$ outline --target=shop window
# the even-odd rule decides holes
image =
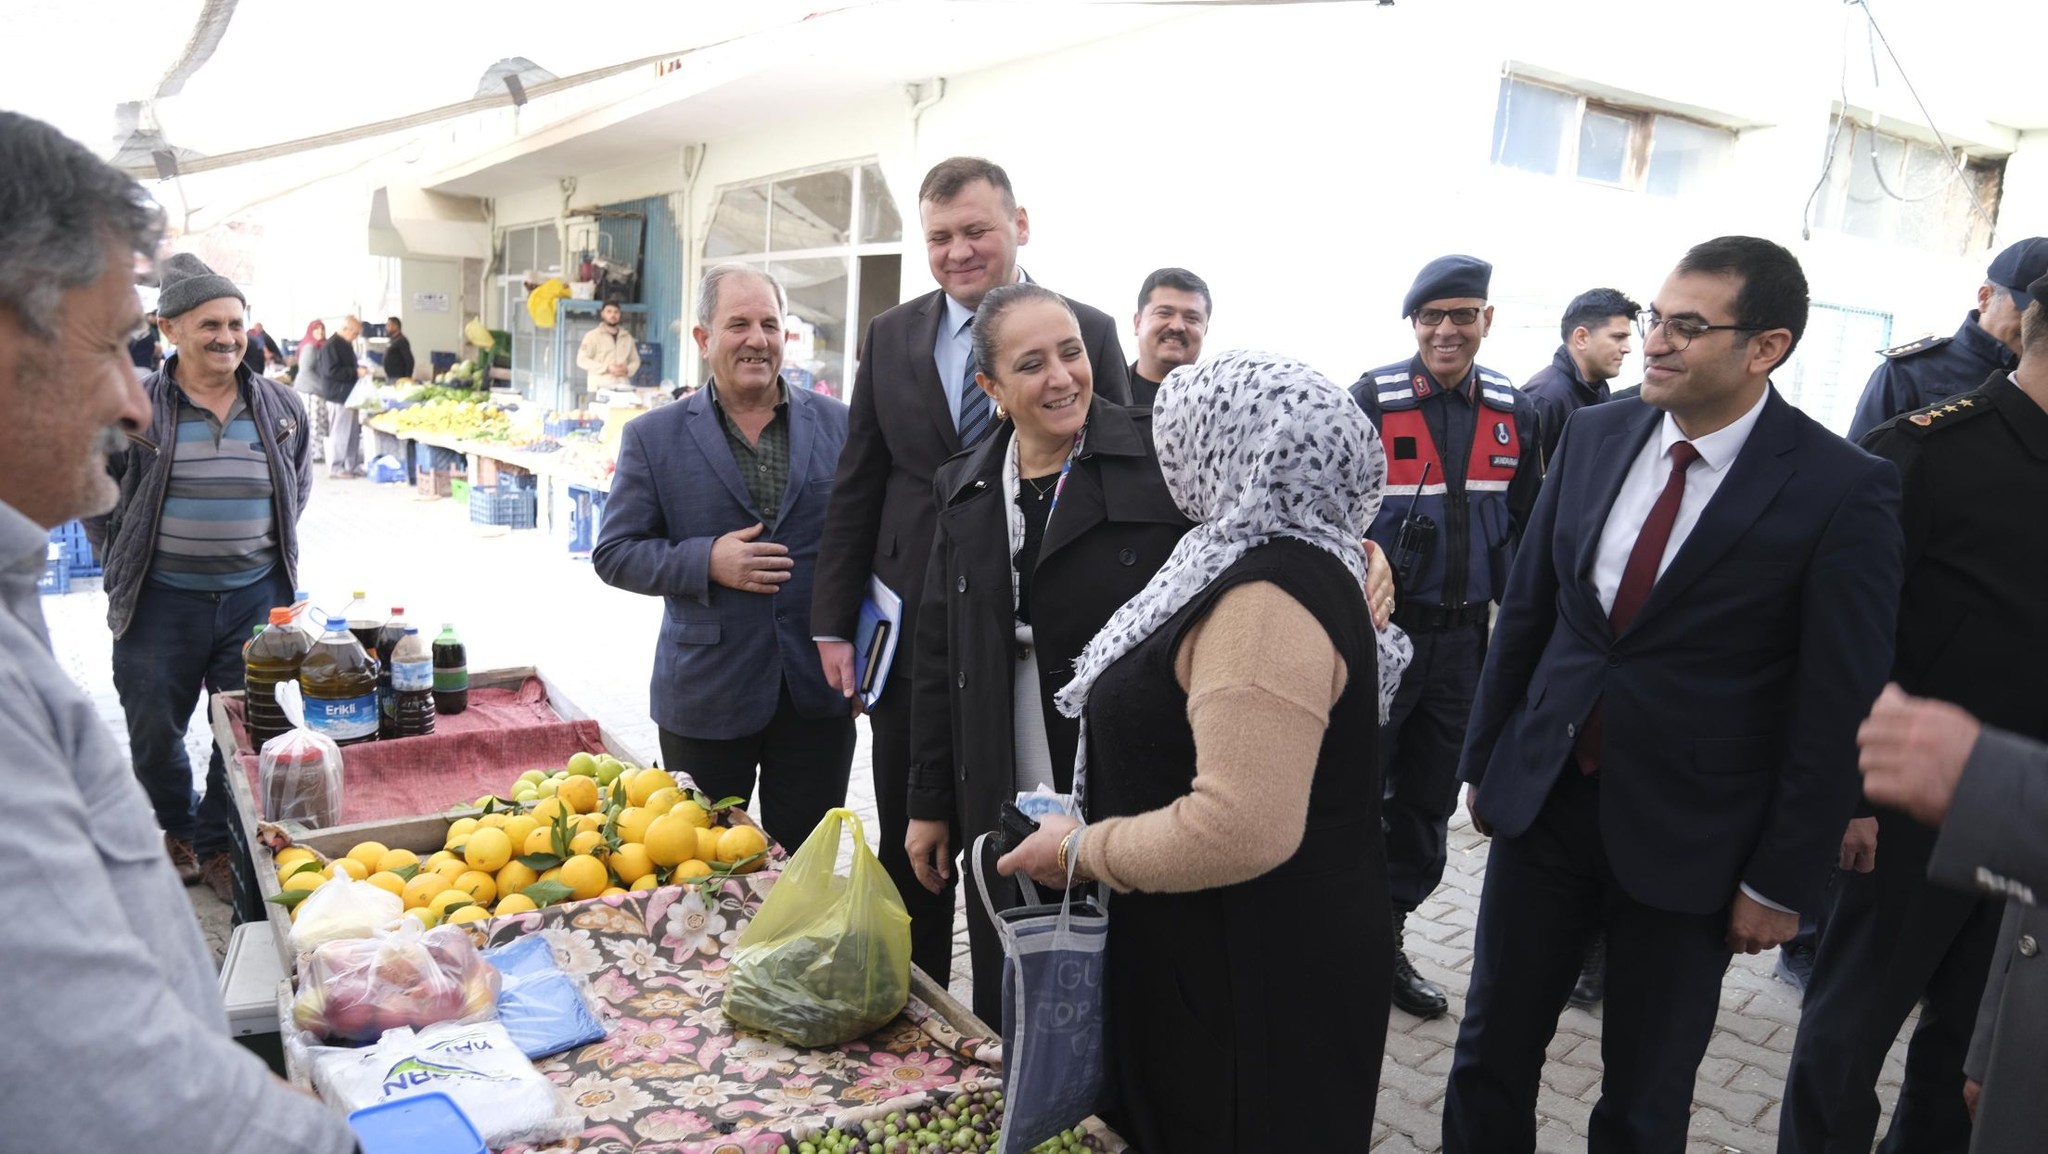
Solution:
[[[706,264],[735,261],[763,268],[783,285],[788,301],[787,343],[784,354],[784,376],[791,384],[845,398],[856,370],[857,342],[873,316],[896,303],[900,290],[902,221],[879,166],[871,162],[784,175],[721,190],[702,251]],[[700,357],[697,378],[708,375]]]
[[[552,221],[504,229],[502,274],[498,278],[500,327],[512,335],[512,386],[522,397],[536,397],[535,381],[551,384],[555,379],[552,332],[535,326],[527,309],[526,277],[531,273],[537,281],[562,274],[561,237]]]
[[[1877,351],[1891,345],[1892,314],[1874,309],[1816,303],[1810,306],[1807,327],[1793,356],[1773,374],[1773,381],[1788,401],[1837,434],[1846,432],[1866,381],[1878,362]]]
[[[1988,249],[2002,194],[2004,161],[1961,156],[1959,166],[1938,146],[1889,134],[1837,116],[1831,126],[1832,153],[1815,208],[1815,226],[1854,237],[1893,241],[1941,254],[1968,255]]]
[[[1549,175],[1570,176],[1583,181],[1664,196],[1676,196],[1698,189],[1714,172],[1732,146],[1733,134],[1726,129],[1646,109],[1602,102],[1577,93],[1507,77],[1501,81],[1494,124],[1491,161],[1498,166]]]

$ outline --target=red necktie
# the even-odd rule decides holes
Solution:
[[[1610,612],[1610,625],[1617,636],[1627,629],[1643,606],[1653,588],[1659,566],[1671,536],[1683,494],[1687,469],[1700,455],[1688,441],[1679,440],[1670,447],[1671,468],[1666,483],[1652,507],[1629,554]],[[1581,729],[1574,753],[1582,773],[1597,774],[1603,722],[1598,701]]]

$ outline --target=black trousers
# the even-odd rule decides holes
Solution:
[[[1493,839],[1480,906],[1471,981],[1449,1080],[1443,1131],[1445,1154],[1524,1154],[1535,1149],[1535,1105],[1547,1047],[1577,976],[1587,941],[1597,931],[1607,937],[1608,978],[1602,1036],[1603,1093],[1591,1116],[1588,1149],[1594,1154],[1679,1154],[1684,1150],[1695,1077],[1713,1029],[1730,951],[1726,944],[1727,910],[1705,915],[1655,909],[1634,900],[1622,889],[1604,853],[1599,826],[1599,782],[1567,765],[1532,827],[1519,837]]]
[[[814,720],[798,714],[786,684],[781,689],[777,710],[764,730],[732,740],[691,738],[660,727],[658,738],[665,767],[686,772],[712,801],[731,796],[752,799],[758,778],[761,796],[760,823],[767,834],[793,853],[813,831],[829,810],[845,804],[856,735],[851,715]]]
[[[1416,653],[1398,688],[1380,739],[1383,805],[1389,885],[1393,909],[1404,914],[1417,908],[1440,885],[1447,861],[1447,824],[1456,808],[1458,793],[1456,774],[1487,643],[1487,624],[1483,620],[1448,631],[1411,633]]]
[[[957,883],[934,895],[917,879],[905,848],[909,816],[907,803],[910,751],[911,655],[900,650],[883,693],[868,714],[871,727],[871,762],[879,828],[872,836],[876,855],[898,890],[911,917],[912,962],[942,988],[950,981],[953,950],[953,923]],[[910,613],[905,612],[905,637],[915,636]]]
[[[1876,869],[1870,874],[1839,872],[1835,875],[1788,1074],[1779,1130],[1779,1154],[1870,1151],[1881,1112],[1875,1085],[1889,1050],[1917,1002],[1922,1010],[1908,1047],[1903,1083],[1881,1151],[1885,1154],[1963,1154],[1973,1131],[1962,1096],[1963,1070],[2001,921],[2002,903],[1933,885],[1925,876],[1936,832],[1897,812],[1880,810]]]

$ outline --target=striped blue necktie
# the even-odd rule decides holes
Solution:
[[[971,447],[986,435],[991,426],[991,403],[987,395],[976,382],[977,361],[970,343],[959,394],[960,399],[958,429],[963,449]],[[971,319],[963,330],[971,332]]]

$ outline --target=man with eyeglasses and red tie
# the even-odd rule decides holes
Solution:
[[[1394,944],[1392,1005],[1423,1018],[1436,1018],[1449,1008],[1443,989],[1417,972],[1402,947],[1404,921],[1440,884],[1447,859],[1446,832],[1458,798],[1455,771],[1487,642],[1490,606],[1507,586],[1509,564],[1541,482],[1539,424],[1535,404],[1504,376],[1475,362],[1494,315],[1487,301],[1492,265],[1474,257],[1448,254],[1424,266],[1402,303],[1419,349],[1414,356],[1366,372],[1350,392],[1380,431],[1389,467],[1383,507],[1368,533],[1395,569],[1397,604],[1393,620],[1412,637],[1416,653],[1400,684],[1381,736],[1381,763]]]
[[[1535,1102],[1546,1052],[1592,934],[1606,934],[1608,974],[1601,1044],[1603,1087],[1589,1127],[1592,1150],[1680,1150],[1685,1144],[1696,1071],[1713,1031],[1723,976],[1733,952],[1757,953],[1783,943],[1819,902],[1859,792],[1856,733],[1890,669],[1903,554],[1898,469],[1833,434],[1788,404],[1769,384],[1806,327],[1808,288],[1796,257],[1767,239],[1725,236],[1690,249],[1640,318],[1646,369],[1640,396],[1582,409],[1565,428],[1500,609],[1459,769],[1476,827],[1492,839],[1477,922],[1472,973],[1449,1081],[1443,1129],[1446,1154],[1513,1154],[1535,1149]]]

